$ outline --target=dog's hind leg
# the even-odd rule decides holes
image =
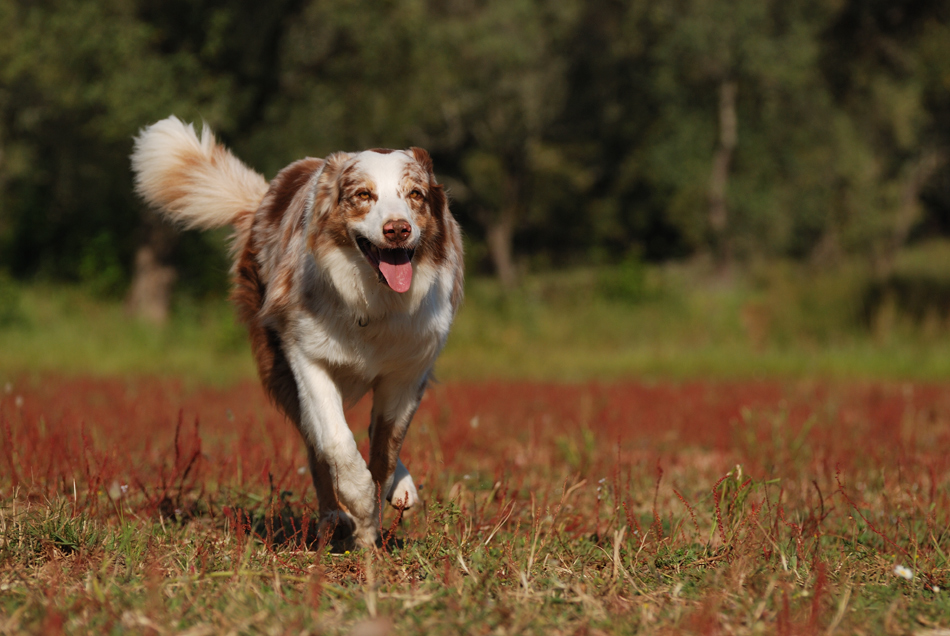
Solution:
[[[418,503],[419,497],[411,476],[406,468],[399,459],[399,454],[411,420],[418,406],[426,385],[426,377],[409,381],[402,379],[382,378],[374,388],[373,408],[370,429],[370,446],[369,469],[373,479],[379,490],[395,507],[408,508]]]

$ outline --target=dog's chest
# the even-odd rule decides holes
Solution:
[[[295,318],[293,328],[295,340],[311,359],[345,371],[348,376],[363,378],[368,382],[381,376],[394,375],[419,376],[431,366],[445,342],[449,326],[438,316],[438,312],[422,311],[414,315],[361,318],[346,312],[300,312]]]

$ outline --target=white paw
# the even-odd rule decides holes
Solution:
[[[393,476],[393,484],[386,498],[395,507],[406,509],[411,508],[419,503],[420,498],[412,477],[401,461],[397,460],[397,464]]]
[[[375,523],[367,526],[358,526],[354,531],[353,536],[355,547],[372,548],[376,546],[377,540],[379,533]]]
[[[378,535],[378,531],[375,523],[361,524],[349,514],[342,510],[333,510],[323,515],[319,521],[318,531],[329,543],[335,545],[337,549],[349,550],[360,547],[375,547]]]

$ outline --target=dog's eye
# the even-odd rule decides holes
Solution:
[[[361,191],[356,194],[356,198],[363,201],[367,201],[371,199],[371,193],[367,191]]]
[[[421,191],[416,189],[409,192],[409,198],[415,201],[419,201],[423,199],[423,195]]]

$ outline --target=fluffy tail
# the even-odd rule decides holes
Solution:
[[[168,218],[186,228],[206,229],[234,224],[241,240],[242,231],[268,189],[266,180],[237,159],[223,146],[217,143],[209,127],[204,125],[200,140],[191,125],[171,116],[142,130],[135,142],[131,158],[135,179],[136,190],[147,202],[161,210]]]

